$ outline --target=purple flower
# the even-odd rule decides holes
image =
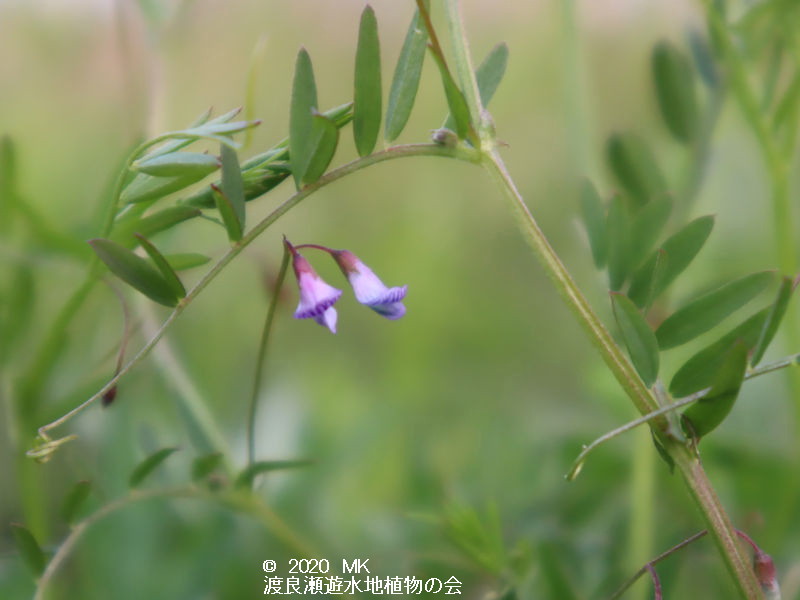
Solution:
[[[293,267],[298,283],[300,299],[294,317],[298,319],[312,318],[318,323],[328,328],[332,333],[336,333],[337,313],[333,306],[343,292],[329,285],[321,279],[310,264],[286,239],[285,243],[292,256]]]
[[[350,283],[358,301],[388,319],[393,320],[401,318],[406,313],[406,308],[401,301],[405,296],[407,291],[407,286],[387,288],[374,272],[349,251],[345,250],[331,251],[331,253]]]

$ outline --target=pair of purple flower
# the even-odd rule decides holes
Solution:
[[[300,298],[294,317],[298,319],[312,318],[318,323],[328,328],[332,333],[336,333],[337,312],[333,306],[342,295],[342,291],[331,286],[321,279],[308,261],[297,250],[301,248],[313,248],[326,252],[335,260],[353,288],[357,300],[387,319],[394,320],[401,318],[407,310],[401,301],[406,296],[407,286],[387,288],[374,272],[348,250],[335,250],[314,244],[305,244],[294,246],[284,238],[287,250],[291,253],[293,267],[298,283]]]

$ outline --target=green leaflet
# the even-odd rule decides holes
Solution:
[[[61,507],[61,516],[66,523],[70,525],[74,523],[81,509],[88,498],[91,491],[91,482],[83,480],[76,483],[65,497]]]
[[[128,247],[134,247],[138,242],[133,234],[138,233],[146,237],[150,237],[157,233],[168,230],[180,223],[198,216],[202,214],[199,209],[186,206],[174,206],[156,212],[144,217],[121,221],[114,229],[112,233],[112,239],[117,242]]]
[[[691,143],[698,131],[699,116],[695,88],[694,75],[690,61],[681,51],[670,42],[662,41],[655,46],[652,56],[652,68],[657,100],[664,121],[668,129],[678,141],[687,144]]]
[[[651,387],[656,380],[659,369],[659,350],[655,335],[634,303],[624,295],[612,292],[611,297],[615,318],[621,331],[623,339],[634,366],[647,387]]]
[[[587,233],[595,265],[599,270],[605,266],[608,252],[608,242],[605,211],[602,201],[594,186],[590,180],[585,179],[581,190],[580,203],[581,213]]]
[[[317,108],[317,92],[311,60],[305,48],[301,48],[296,59],[290,107],[289,138],[290,162],[293,176],[298,189],[304,177],[313,153],[312,142],[313,119],[312,110]]]
[[[748,275],[723,285],[691,301],[664,320],[656,331],[659,347],[663,350],[678,346],[689,341],[711,329],[732,313],[754,298],[765,289],[774,278],[774,273],[769,270]]]
[[[246,225],[246,211],[242,175],[237,155],[235,150],[223,145],[221,147],[222,172],[220,189],[231,205],[238,221],[240,230],[244,233]]]
[[[11,529],[16,547],[26,565],[37,578],[43,573],[47,560],[45,555],[32,533],[27,528],[20,524],[16,523],[11,523]]]
[[[770,308],[768,307],[756,313],[715,342],[695,354],[680,367],[671,380],[669,387],[670,394],[676,398],[684,397],[701,390],[712,385],[714,374],[718,371],[727,352],[737,340],[742,340],[748,348],[752,348],[758,340]]]
[[[134,488],[143,482],[145,478],[157,468],[161,463],[179,448],[174,447],[166,447],[155,452],[139,463],[132,472],[129,481],[129,487]]]
[[[508,56],[508,46],[504,43],[500,43],[495,45],[476,70],[476,80],[481,100],[481,104],[485,107],[487,107],[502,80],[507,66]],[[455,124],[452,115],[448,115],[443,128],[445,129],[454,130]]]
[[[177,303],[179,298],[173,288],[155,268],[146,260],[138,256],[125,247],[106,239],[96,238],[88,242],[99,257],[115,275],[154,301],[173,308]]]
[[[223,454],[219,452],[213,452],[215,453],[208,454],[195,458],[192,463],[191,472],[192,481],[199,481],[205,478],[213,472],[216,468],[222,464]]]
[[[632,267],[636,267],[642,264],[647,257],[647,253],[653,248],[669,218],[672,208],[672,200],[666,197],[654,200],[642,207],[632,218],[630,237],[630,250]]]
[[[607,160],[611,171],[620,184],[628,193],[637,206],[641,206],[653,199],[661,196],[666,190],[667,186],[653,155],[643,139],[633,133],[613,134],[607,141]]]
[[[242,239],[243,235],[242,227],[233,205],[221,189],[212,183],[211,188],[216,204],[226,230],[229,241],[233,242],[237,242]]]
[[[211,260],[210,257],[197,253],[176,253],[164,255],[168,262],[175,271],[179,271],[191,269],[206,264]]]
[[[236,479],[235,483],[236,487],[251,487],[256,476],[260,474],[272,471],[289,469],[303,467],[311,465],[312,461],[299,459],[299,460],[258,461],[250,465],[241,472]]]
[[[751,366],[755,367],[763,357],[764,353],[773,339],[786,312],[790,300],[797,283],[788,277],[783,277],[776,298],[768,312],[750,361]]]
[[[141,245],[165,280],[170,286],[177,297],[183,299],[186,295],[186,291],[182,283],[168,261],[155,246],[143,236],[138,234],[134,234],[139,241]]]
[[[606,226],[608,244],[607,259],[608,266],[609,286],[612,291],[616,291],[621,288],[629,274],[631,258],[629,250],[630,244],[630,221],[628,211],[624,201],[620,195],[616,194],[611,199],[608,211]]]
[[[338,144],[339,131],[333,122],[318,112],[313,110],[311,138],[311,155],[304,175],[302,179],[303,183],[314,183],[324,174],[334,155]]]
[[[426,50],[428,35],[420,14],[417,10],[408,29],[394,73],[387,104],[385,128],[384,134],[387,141],[391,142],[397,138],[405,127],[413,107],[419,85],[420,78]]]
[[[709,236],[714,224],[714,217],[709,215],[693,220],[665,241],[648,259],[641,267],[634,272],[628,292],[628,296],[640,307],[644,306],[646,301],[652,301],[666,289],[688,266],[700,250]],[[658,277],[654,278],[660,250],[665,254],[665,260],[662,260],[663,265],[658,271]]]
[[[133,169],[155,177],[173,177],[190,176],[205,177],[219,168],[221,164],[218,158],[209,154],[189,152],[175,152],[151,157],[146,157],[135,161],[132,165]]]
[[[353,132],[357,150],[360,156],[368,156],[373,150],[377,140],[381,122],[382,102],[380,48],[376,18],[373,10],[368,4],[362,13],[361,17],[355,67]]]
[[[447,101],[453,120],[455,127],[455,131],[460,139],[464,139],[469,136],[472,128],[471,118],[468,105],[462,92],[459,88],[446,65],[438,55],[432,51],[431,54],[439,69],[440,74]]]
[[[720,366],[714,374],[710,391],[684,412],[683,416],[689,423],[687,433],[699,440],[720,425],[730,412],[737,397],[746,372],[748,347],[742,340],[738,340],[722,357]]]
[[[142,173],[138,173],[122,192],[120,199],[123,204],[131,204],[156,200],[187,187],[201,180],[204,176],[193,174],[174,177],[156,177]]]

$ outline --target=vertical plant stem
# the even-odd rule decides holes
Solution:
[[[274,286],[273,293],[267,312],[261,335],[257,356],[255,372],[247,419],[247,432],[248,466],[252,465],[255,459],[255,427],[258,397],[266,362],[268,343],[277,306],[280,300],[280,295],[289,263],[289,253],[284,244],[283,257],[278,275]]]
[[[511,209],[526,240],[531,246],[563,299],[578,320],[616,379],[642,415],[649,413],[658,408],[656,400],[640,379],[630,362],[615,343],[607,330],[590,306],[550,245],[533,217],[530,213],[496,150],[484,155],[484,164],[511,204]],[[699,461],[689,447],[665,437],[665,447],[674,460],[707,524],[739,591],[742,598],[755,600],[763,597],[758,583],[749,562],[740,548],[731,522],[714,491]],[[662,432],[667,426],[666,419],[660,419],[654,423]]]

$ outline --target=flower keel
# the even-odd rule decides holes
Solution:
[[[407,285],[389,288],[376,276],[374,272],[349,251],[345,250],[331,251],[331,254],[347,278],[354,291],[357,300],[387,319],[394,320],[401,318],[406,312],[406,308],[401,301],[407,293]]]

